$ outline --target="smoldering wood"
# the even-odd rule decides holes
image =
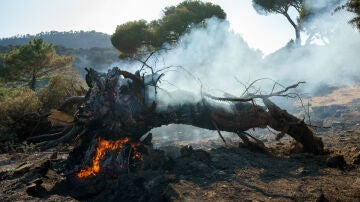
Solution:
[[[185,124],[211,130],[217,130],[221,137],[221,131],[233,132],[239,136],[245,144],[259,148],[264,149],[265,145],[258,139],[245,132],[250,129],[270,127],[280,132],[279,136],[287,134],[302,144],[305,152],[318,154],[323,152],[323,144],[321,139],[315,136],[304,121],[290,114],[270,101],[271,96],[288,96],[287,91],[298,86],[301,82],[284,88],[283,90],[266,95],[248,95],[244,97],[219,98],[205,93],[203,99],[198,102],[158,107],[158,103],[149,97],[149,87],[155,87],[161,76],[153,74],[140,76],[139,72],[134,74],[114,67],[106,73],[99,73],[92,69],[87,69],[86,82],[89,88],[85,97],[68,98],[62,106],[72,103],[83,102],[74,116],[72,126],[64,129],[62,133],[39,135],[28,139],[34,142],[41,141],[38,146],[43,150],[53,147],[63,142],[76,140],[75,148],[69,157],[69,161],[76,165],[83,164],[83,159],[91,153],[98,137],[109,140],[116,140],[127,137],[134,143],[139,142],[141,137],[153,128],[171,124]],[[231,104],[231,111],[218,104],[214,105],[210,103],[214,100],[226,102]],[[263,100],[265,107],[257,105],[252,102],[256,97]]]

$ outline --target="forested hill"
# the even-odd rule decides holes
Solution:
[[[113,47],[110,41],[110,36],[104,33],[93,31],[74,31],[64,32],[52,31],[50,32],[44,32],[34,35],[20,35],[8,38],[4,38],[0,39],[0,46],[16,45],[15,46],[27,44],[31,39],[36,38],[43,38],[45,43],[51,43],[57,45],[63,46],[67,48],[80,49],[80,48],[85,49],[89,49],[94,47],[101,48],[111,48]]]

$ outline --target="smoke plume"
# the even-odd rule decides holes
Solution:
[[[244,86],[259,78],[267,78],[271,79],[256,83],[258,93],[265,93],[270,91],[273,86],[273,80],[286,85],[292,84],[301,81],[307,81],[306,85],[300,88],[302,92],[310,94],[320,86],[326,85],[337,86],[351,85],[359,82],[360,68],[360,35],[352,26],[347,23],[352,16],[344,11],[333,13],[320,13],[308,22],[307,26],[315,28],[317,38],[310,43],[296,48],[290,44],[272,54],[265,56],[259,50],[255,50],[249,47],[240,34],[233,32],[228,22],[213,18],[206,20],[205,28],[196,28],[181,37],[178,46],[170,51],[162,52],[148,63],[165,76],[161,80],[157,97],[158,101],[164,105],[199,101],[201,91],[222,97],[225,92],[235,96],[240,96],[245,90]],[[118,66],[134,71],[140,68],[141,63],[131,64],[123,62]],[[315,3],[309,5],[318,7],[323,6],[320,1],[310,1]],[[271,33],[264,33],[264,37],[272,38]],[[308,35],[303,34],[303,42],[304,44]],[[197,139],[195,134],[192,138]]]

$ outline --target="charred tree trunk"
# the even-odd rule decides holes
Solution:
[[[305,152],[317,154],[322,154],[324,145],[320,137],[315,137],[313,133],[309,128],[304,122],[305,121],[300,119],[290,114],[285,110],[283,110],[277,106],[268,99],[264,98],[263,100],[266,106],[269,110],[270,117],[269,122],[269,126],[278,131],[281,131],[280,135],[287,134],[302,144]]]
[[[288,134],[303,145],[304,151],[317,154],[323,152],[323,145],[321,139],[314,136],[312,132],[303,121],[282,110],[267,98],[281,95],[291,88],[296,88],[298,84],[288,87],[281,91],[266,96],[262,95],[243,98],[228,99],[209,96],[203,98],[200,102],[177,105],[171,105],[166,107],[158,108],[156,102],[150,102],[147,96],[148,79],[125,71],[114,68],[106,74],[97,72],[92,69],[88,70],[86,78],[89,90],[85,98],[78,98],[70,99],[66,102],[78,102],[84,99],[84,103],[79,109],[74,118],[72,128],[64,129],[64,135],[57,139],[38,144],[44,149],[52,147],[62,142],[76,139],[76,146],[69,158],[71,165],[83,165],[96,150],[96,144],[100,144],[100,139],[106,140],[107,147],[115,150],[110,161],[117,159],[129,163],[130,157],[127,161],[124,157],[118,158],[120,148],[125,148],[126,155],[135,154],[133,145],[138,145],[141,137],[155,127],[172,124],[186,124],[212,130],[234,132],[245,142],[250,142],[244,131],[253,128],[264,128],[269,126],[283,134]],[[230,102],[230,109],[211,104],[212,99]],[[263,107],[250,103],[255,98],[262,98],[266,107]],[[113,145],[120,140],[124,140],[128,146]],[[151,85],[160,79],[151,74]],[[44,140],[45,136],[32,137],[32,140]]]

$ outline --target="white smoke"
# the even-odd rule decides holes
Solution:
[[[224,91],[238,97],[244,92],[244,84],[248,84],[259,78],[268,78],[286,85],[292,84],[301,81],[306,81],[307,85],[302,87],[301,91],[309,94],[320,85],[343,86],[359,82],[360,68],[360,34],[347,22],[352,16],[348,13],[344,11],[333,13],[327,13],[315,16],[311,22],[323,36],[323,44],[315,40],[313,44],[308,45],[297,48],[285,47],[266,57],[260,51],[250,48],[241,35],[233,32],[230,27],[228,22],[214,18],[206,20],[206,28],[193,29],[182,37],[177,47],[164,53],[149,62],[156,70],[173,65],[178,67],[168,68],[159,73],[165,73],[161,83],[157,98],[162,104],[176,104],[184,102],[199,102],[201,90],[215,95],[223,96]],[[260,93],[267,93],[273,86],[273,81],[267,80],[256,84]],[[140,68],[141,64],[132,65],[128,63],[122,63],[119,67],[134,71]],[[312,6],[323,6],[317,1],[310,1],[315,2]],[[271,39],[268,33],[264,33],[264,37]],[[195,139],[202,138],[195,135],[191,137]]]
[[[317,45],[313,44],[297,48],[284,48],[264,58],[261,52],[250,48],[240,35],[231,31],[228,22],[214,18],[207,20],[205,29],[196,29],[182,37],[177,48],[167,52],[161,56],[166,59],[163,66],[175,65],[182,67],[170,69],[163,78],[167,82],[162,82],[160,87],[169,92],[177,90],[187,91],[199,96],[201,90],[222,96],[223,91],[239,97],[243,92],[245,87],[240,82],[247,84],[259,78],[268,78],[286,85],[306,80],[307,84],[302,90],[309,93],[318,86],[324,84],[335,86],[349,85],[358,80],[360,61],[358,54],[360,50],[360,36],[347,22],[347,13],[338,13],[334,15],[322,16],[323,22],[317,24],[320,30],[329,29],[325,32],[328,44]],[[256,84],[263,93],[268,92],[273,83],[269,81]],[[184,96],[173,95],[175,99],[166,102],[178,102]],[[199,101],[197,96],[193,101]],[[168,97],[159,95],[158,97]]]

